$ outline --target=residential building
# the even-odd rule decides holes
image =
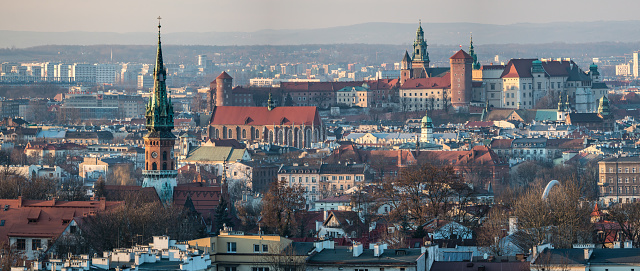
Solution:
[[[359,271],[374,270],[397,271],[426,271],[426,255],[420,248],[416,249],[387,249],[386,244],[370,244],[369,249],[364,249],[362,243],[356,243],[350,248],[325,248],[309,257],[307,261],[307,271],[316,270],[320,268],[327,271],[337,271],[345,269]]]
[[[294,242],[290,239],[283,237],[271,235],[248,235],[243,232],[237,231],[233,231],[230,227],[225,227],[218,236],[199,239],[188,241],[189,245],[200,250],[207,251],[216,265],[218,271],[268,271],[272,265],[268,260],[274,256],[272,255],[285,254],[292,266],[302,266],[309,253],[314,249],[312,244]]]
[[[39,258],[63,236],[79,231],[78,223],[80,218],[102,211],[110,210],[120,205],[122,202],[108,202],[103,198],[98,201],[73,201],[39,200],[25,200],[20,197],[16,199],[1,199],[0,203],[2,215],[0,219],[0,240],[6,242],[24,255],[27,260],[34,260]]]
[[[613,157],[602,160],[598,163],[599,169],[598,185],[600,192],[600,200],[606,206],[612,203],[622,202],[623,203],[636,202],[640,197],[640,169],[640,157],[635,156],[633,157]]]

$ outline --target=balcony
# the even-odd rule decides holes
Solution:
[[[143,176],[147,177],[164,178],[175,178],[177,175],[177,171],[175,170],[143,170],[142,172]]]

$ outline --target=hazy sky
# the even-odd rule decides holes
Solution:
[[[368,22],[385,22],[414,23],[420,19],[424,22],[468,22],[498,24],[507,24],[527,22],[591,21],[606,20],[637,20],[637,11],[640,7],[640,0],[537,0],[533,1],[511,0],[290,0],[76,0],[0,0],[2,4],[0,11],[0,30],[15,30],[53,32],[79,31],[120,32],[143,32],[154,31],[155,19],[158,15],[163,16],[163,32],[200,32],[255,31],[265,29],[295,29],[318,28],[349,25]]]

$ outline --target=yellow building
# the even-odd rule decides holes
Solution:
[[[201,250],[208,252],[217,271],[266,271],[284,268],[284,270],[298,271],[304,268],[305,259],[308,255],[306,252],[313,250],[313,244],[308,245],[308,251],[302,250],[295,247],[295,243],[290,239],[273,235],[246,235],[242,232],[238,231],[234,231],[230,228],[225,228],[218,236],[198,239],[194,240],[188,242],[190,246],[194,246]],[[299,253],[302,251],[306,253]]]

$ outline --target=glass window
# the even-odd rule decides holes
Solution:
[[[230,253],[235,253],[236,251],[236,242],[227,242],[227,252]]]

